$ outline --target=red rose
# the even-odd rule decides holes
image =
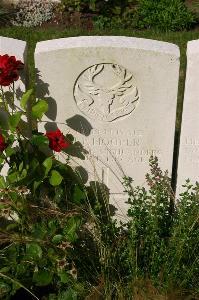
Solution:
[[[10,56],[6,54],[7,55],[0,55],[0,85],[3,86],[8,86],[19,78],[19,74],[18,71],[23,68],[23,64],[20,60],[16,60],[15,56]]]
[[[49,140],[49,147],[53,150],[57,152],[60,152],[61,150],[66,148],[70,146],[70,144],[69,142],[65,140],[63,133],[58,129],[54,131],[48,131],[46,134]]]
[[[7,145],[5,142],[5,140],[2,134],[0,134],[0,152],[2,152],[6,149]]]

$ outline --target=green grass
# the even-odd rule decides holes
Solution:
[[[10,37],[27,41],[28,47],[28,52],[30,87],[34,84],[35,75],[34,70],[34,50],[37,42],[47,40],[68,37],[76,36],[99,35],[107,35],[124,36],[137,37],[157,40],[169,42],[174,43],[180,47],[181,56],[180,67],[180,76],[177,107],[176,129],[176,133],[175,140],[176,148],[174,156],[174,170],[176,170],[177,155],[177,151],[179,140],[179,136],[181,120],[183,101],[184,88],[186,67],[186,50],[187,42],[195,39],[199,39],[199,31],[171,32],[161,33],[163,32],[147,30],[139,31],[127,29],[121,29],[93,31],[89,31],[78,29],[70,29],[60,30],[52,28],[48,29],[34,28],[30,29],[17,27],[10,27],[6,28],[0,28],[0,35],[3,36]]]

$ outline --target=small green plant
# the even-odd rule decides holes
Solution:
[[[82,9],[83,5],[83,1],[79,0],[62,0],[61,3],[62,9],[65,11],[73,12],[74,11],[80,11]]]
[[[71,12],[69,13],[76,12],[87,12],[91,11],[95,12],[97,8],[96,5],[97,1],[95,0],[62,0],[61,3],[61,7],[62,11]]]
[[[165,31],[169,30],[173,31],[189,29],[193,26],[195,22],[195,18],[193,14],[189,11],[185,4],[183,0],[139,0],[137,9],[134,15],[132,16],[133,20],[133,25],[137,28],[141,29],[148,28],[154,28],[159,29]]]
[[[129,274],[128,283],[131,277],[132,282],[141,281],[150,282],[152,286],[158,289],[159,293],[166,293],[180,291],[183,295],[183,291],[193,291],[198,295],[199,282],[195,279],[198,278],[199,266],[199,226],[198,222],[199,206],[199,185],[193,186],[188,180],[184,186],[185,192],[181,194],[177,202],[170,184],[170,180],[167,172],[163,173],[159,168],[157,158],[151,158],[150,161],[151,172],[146,177],[149,187],[148,191],[139,187],[133,188],[131,179],[124,177],[124,185],[129,196],[128,202],[130,206],[128,213],[130,220],[126,224],[128,229],[125,249],[126,257],[129,266],[127,274]]]
[[[121,22],[120,18],[116,17],[117,18],[112,18],[101,15],[97,16],[96,15],[93,19],[94,24],[94,28],[98,30],[110,29],[111,28],[116,28],[118,24],[118,28],[122,27],[121,26]]]
[[[105,299],[136,299],[155,299],[159,297],[165,297],[165,299],[186,299],[192,295],[197,300],[199,296],[199,284],[198,279],[199,273],[199,225],[198,221],[199,209],[199,185],[193,186],[188,180],[184,187],[185,191],[180,195],[180,199],[176,201],[170,184],[170,180],[167,172],[163,173],[158,166],[158,161],[155,157],[150,159],[151,172],[146,177],[148,184],[148,189],[137,187],[133,187],[133,182],[131,178],[125,177],[124,182],[125,191],[128,195],[128,202],[129,206],[128,215],[128,221],[119,225],[111,221],[107,225],[100,224],[98,236],[102,237],[98,246],[100,250],[101,276],[103,284],[99,285],[99,293],[102,293]]]
[[[135,0],[106,0],[62,0],[61,3],[63,10],[65,10],[71,12],[77,11],[80,12],[86,12],[91,11],[98,14],[99,15],[103,16],[110,17],[117,15],[122,15],[124,11],[132,5],[135,4]]]

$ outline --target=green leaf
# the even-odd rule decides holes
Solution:
[[[69,289],[66,291],[61,292],[58,297],[58,300],[75,300],[79,299],[77,297],[77,292],[70,288],[71,289]]]
[[[56,186],[60,185],[63,179],[63,178],[60,173],[55,170],[52,170],[51,174],[51,178],[50,176],[49,181],[52,186]]]
[[[33,187],[34,193],[36,190],[42,182],[43,181],[34,181]]]
[[[19,166],[19,172],[21,172],[23,168],[23,161],[22,161]]]
[[[6,184],[5,180],[3,176],[0,176],[0,188],[6,188],[7,185]]]
[[[7,177],[8,182],[11,183],[17,182],[19,179],[19,174],[16,172],[12,172],[14,173],[10,173]]]
[[[32,108],[32,115],[35,119],[39,119],[40,120],[42,118],[43,114],[47,112],[48,110],[48,105],[46,101],[44,100],[38,100],[38,101]]]
[[[26,273],[27,275],[28,269],[29,267],[27,263],[24,262],[23,264],[21,260],[20,264],[19,264],[16,266],[17,276],[21,276],[20,277],[25,275]]]
[[[9,117],[9,125],[11,130],[14,130],[18,125],[21,119],[21,117],[23,113],[21,112],[16,112],[16,113],[10,116]]]
[[[20,103],[21,108],[25,110],[26,110],[27,103],[29,99],[33,92],[33,89],[29,89],[29,90],[25,92],[22,96]]]
[[[9,157],[14,154],[15,154],[16,150],[10,146],[8,146],[5,151],[6,152],[6,156]]]
[[[26,244],[26,252],[27,256],[33,259],[40,259],[42,256],[42,250],[40,246],[36,243],[29,243],[31,244]]]
[[[6,283],[2,281],[0,281],[0,295],[2,300],[2,297],[7,295],[8,297],[9,295],[11,290],[10,286]]]
[[[32,232],[32,236],[36,239],[40,240],[44,240],[47,234],[47,230],[45,225],[41,223],[35,223],[37,224],[33,225]]]
[[[49,141],[47,137],[44,135],[33,135],[32,139],[31,140],[32,144],[36,146],[47,145],[49,145]]]
[[[52,258],[52,257],[55,258],[55,254],[56,256],[55,251],[53,248],[48,248],[48,256]]]
[[[51,157],[49,157],[45,159],[43,163],[44,166],[46,170],[45,171],[45,175],[47,175],[52,167],[53,162]]]
[[[10,268],[11,267],[4,267],[1,269],[0,270],[1,273],[5,273],[9,272]]]
[[[6,209],[7,207],[7,205],[5,204],[0,204],[0,211],[2,209]],[[1,196],[3,194],[1,193],[0,193]]]
[[[33,171],[39,166],[39,162],[36,158],[32,158],[31,162],[30,163],[30,170]]]
[[[76,241],[78,237],[76,232],[79,228],[81,224],[81,218],[77,216],[73,217],[71,217],[68,221],[65,227],[64,226],[64,231],[63,231],[64,233],[67,237],[68,241],[72,242]]]
[[[24,179],[27,175],[27,170],[25,169],[23,169],[20,175],[20,180]]]
[[[52,238],[52,243],[57,244],[61,242],[63,238],[64,237],[60,234],[56,235]]]
[[[59,278],[60,276],[60,281],[63,283],[67,283],[71,281],[71,277],[69,273],[68,273],[64,270],[59,270],[58,273]]]
[[[76,185],[74,189],[73,196],[73,201],[78,204],[80,204],[82,201],[83,199],[83,201],[86,200],[86,196],[85,192],[84,192],[79,188],[80,187]]]
[[[58,226],[57,221],[58,220],[52,219],[48,222],[49,233],[51,234],[55,234],[56,231]]]
[[[47,270],[39,270],[39,271],[34,273],[33,277],[33,281],[35,282],[37,286],[46,286],[50,284],[52,280],[53,276],[52,271],[51,272]]]

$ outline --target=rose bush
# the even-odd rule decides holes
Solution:
[[[84,294],[86,290],[79,274],[78,268],[80,251],[85,253],[85,244],[82,240],[85,231],[85,227],[88,217],[87,211],[88,189],[84,185],[79,175],[70,164],[70,155],[66,153],[69,148],[75,148],[76,143],[71,135],[64,136],[60,129],[52,130],[43,133],[38,131],[37,125],[48,110],[48,102],[43,99],[34,99],[32,89],[25,92],[20,99],[20,105],[15,105],[17,96],[13,84],[19,77],[23,66],[22,62],[7,54],[0,57],[0,171],[7,164],[7,175],[0,175],[0,298],[10,299],[21,287],[33,294],[42,295],[42,287],[46,285],[51,292],[53,299],[61,299],[67,295],[74,298],[78,294]],[[58,161],[55,154],[62,151],[63,162]],[[20,299],[26,299],[27,295],[23,295]],[[79,154],[82,148],[78,147]],[[82,152],[81,157],[84,157]]]
[[[17,59],[13,56],[8,56],[7,54],[5,55],[0,55],[0,85],[3,86],[8,86],[15,81],[17,81],[19,77],[19,69],[20,71],[23,67],[23,63],[19,60],[15,60]]]
[[[46,132],[46,136],[48,137],[49,141],[49,147],[53,150],[57,152],[59,152],[64,149],[68,148],[70,145],[70,143],[69,142],[65,140],[63,133],[58,129],[54,131],[50,131]]]

